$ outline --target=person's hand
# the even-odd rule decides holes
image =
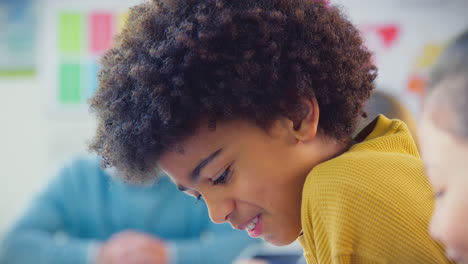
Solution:
[[[101,246],[98,251],[97,260],[96,264],[167,264],[168,260],[168,254],[167,249],[163,241],[147,234],[133,231],[124,231],[116,234],[103,244]]]

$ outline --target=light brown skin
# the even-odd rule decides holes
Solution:
[[[447,253],[450,258],[461,263],[468,263],[468,141],[455,136],[442,128],[448,126],[455,126],[458,124],[453,120],[454,114],[447,108],[440,107],[437,97],[442,95],[445,89],[437,89],[426,100],[425,105],[421,119],[419,130],[422,154],[426,169],[427,174],[434,188],[436,201],[436,205],[430,227],[430,231],[432,236],[443,243],[446,247]]]
[[[101,245],[98,251],[96,263],[99,264],[168,264],[168,254],[166,246],[164,242],[157,238],[141,232],[127,230],[118,233],[114,235],[107,241]]]
[[[275,245],[286,245],[294,241],[301,232],[301,206],[302,188],[307,175],[315,166],[340,154],[348,148],[348,144],[327,138],[318,131],[319,109],[316,99],[304,100],[307,112],[299,125],[286,118],[277,120],[268,132],[246,121],[231,121],[218,124],[214,131],[207,128],[207,124],[202,124],[194,135],[180,144],[184,152],[166,152],[159,161],[159,165],[184,192],[196,197],[202,195],[208,207],[210,216],[213,222],[218,223],[229,222],[235,228],[240,228],[258,215],[261,215],[262,238]],[[197,180],[192,180],[191,173],[200,162],[216,152],[220,153],[201,170]]]

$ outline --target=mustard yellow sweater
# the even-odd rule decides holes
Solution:
[[[412,138],[405,124],[398,120],[390,120],[381,115],[369,126],[376,125],[364,140],[352,146],[349,151],[333,159],[316,166],[308,176],[304,186],[301,212],[303,233],[299,238],[304,250],[304,254],[308,263],[408,263],[450,263],[446,258],[442,246],[430,238],[428,227],[433,208],[433,200],[431,187],[424,175],[422,162]]]

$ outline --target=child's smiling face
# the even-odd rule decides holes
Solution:
[[[169,152],[164,155],[160,161],[161,168],[166,171],[178,186],[187,193],[196,197],[200,195],[205,201],[209,209],[209,213],[213,222],[220,223],[228,221],[234,228],[245,230],[253,237],[260,237],[276,245],[284,245],[292,242],[300,235],[301,227],[300,208],[301,204],[302,188],[305,178],[310,169],[297,157],[299,153],[293,139],[286,129],[279,124],[274,127],[269,134],[260,128],[245,122],[229,122],[220,124],[212,131],[208,129],[200,129],[196,135],[183,142],[184,153]]]
[[[267,131],[247,121],[229,121],[218,123],[215,130],[209,129],[207,125],[203,125],[190,137],[179,144],[185,150],[181,152],[174,151],[165,153],[159,161],[159,165],[183,191],[191,195],[203,198],[207,204],[212,221],[217,223],[228,222],[235,228],[245,230],[253,237],[260,237],[275,245],[285,245],[294,241],[301,232],[301,211],[302,189],[308,173],[318,164],[336,155],[346,147],[346,143],[338,143],[333,140],[324,138],[318,131],[318,105],[315,99],[307,103],[307,113],[299,125],[286,118],[276,120]]]

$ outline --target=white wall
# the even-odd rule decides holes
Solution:
[[[87,142],[95,132],[94,122],[86,110],[88,106],[84,103],[74,106],[68,106],[59,105],[56,98],[57,90],[56,68],[53,68],[57,54],[57,35],[52,34],[57,28],[57,10],[85,12],[84,10],[123,10],[143,0],[83,0],[79,1],[71,0],[32,0],[33,8],[38,21],[32,26],[37,36],[35,45],[37,51],[36,58],[30,60],[36,62],[36,74],[31,77],[0,77],[0,239],[11,224],[21,213],[32,199],[67,161],[79,155],[87,154]],[[0,17],[7,14],[0,11]],[[0,24],[0,28],[5,25]]]
[[[81,118],[81,120],[53,120],[45,112],[40,98],[42,91],[37,77],[23,79],[11,79],[0,78],[0,194],[0,236],[4,233],[8,226],[21,212],[29,201],[63,163],[76,154],[86,153],[86,142],[94,132],[94,126],[91,118]]]
[[[397,96],[417,117],[420,107],[421,92],[414,92],[409,87],[409,81],[416,76],[421,77],[424,81],[428,76],[431,67],[438,57],[445,46],[456,36],[468,29],[468,17],[465,12],[468,8],[468,0],[331,0],[331,2],[341,6],[352,22],[362,30],[367,46],[373,51],[375,61],[378,67],[378,73],[377,84],[378,88]],[[374,29],[383,25],[393,25],[398,29],[392,44],[387,46],[383,44],[382,39]]]

